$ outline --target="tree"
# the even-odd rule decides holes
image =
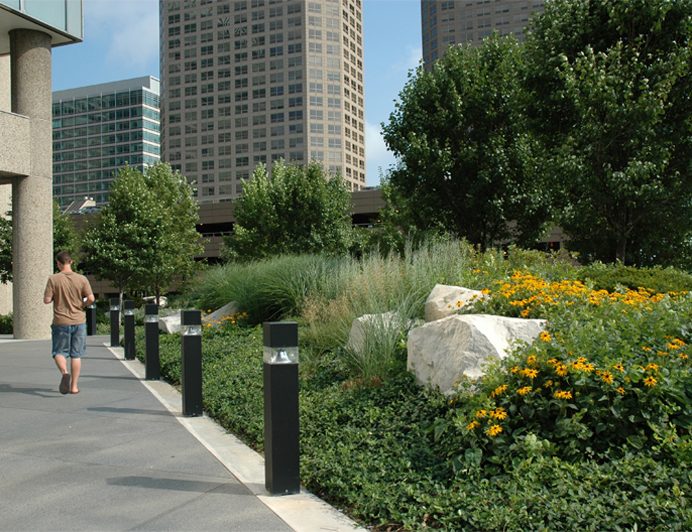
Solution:
[[[546,146],[547,152],[543,164],[559,212],[557,222],[569,237],[568,247],[581,253],[583,259],[639,263],[669,263],[689,254],[692,206],[692,101],[689,97],[692,60],[689,47],[692,28],[692,1],[620,0],[616,2],[577,0],[555,0],[546,4],[545,13],[533,19],[531,32],[527,41],[527,59],[523,84],[526,92],[525,113],[530,127]]]
[[[203,246],[195,227],[198,217],[198,207],[193,197],[191,188],[179,173],[173,173],[170,166],[164,163],[159,163],[146,169],[144,174],[129,167],[120,171],[110,190],[109,202],[96,217],[94,223],[86,229],[82,243],[82,247],[89,270],[99,279],[107,279],[117,288],[121,298],[126,289],[151,290],[158,299],[165,289],[191,275],[200,266],[193,258],[203,252]]]
[[[235,234],[225,239],[227,249],[225,256],[231,259],[255,259],[283,253],[297,254],[325,252],[335,254],[344,253],[348,250],[352,237],[350,210],[350,195],[340,175],[328,175],[319,162],[313,161],[306,167],[295,165],[285,165],[282,160],[273,165],[271,180],[267,174],[264,164],[256,167],[251,180],[243,182],[243,195],[234,201]]]
[[[74,256],[78,249],[77,235],[73,224],[68,215],[62,215],[57,201],[53,200],[53,248],[55,252],[61,250],[68,251]],[[12,212],[8,211],[5,216],[0,216],[0,282],[6,284],[12,281]]]
[[[12,281],[12,231],[11,212],[7,212],[7,216],[0,215],[0,282],[6,284]]]
[[[521,47],[513,38],[499,38],[495,35],[479,48],[459,46],[448,49],[445,56],[434,64],[430,73],[419,67],[399,95],[399,101],[387,124],[383,124],[383,136],[389,148],[397,157],[400,163],[389,171],[385,189],[399,214],[419,230],[441,228],[486,248],[506,239],[530,244],[539,237],[549,216],[548,204],[540,189],[532,158],[534,141],[521,127],[517,110],[518,66],[522,60]]]

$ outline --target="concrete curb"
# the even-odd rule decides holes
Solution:
[[[299,494],[278,496],[271,496],[264,487],[264,458],[224,429],[209,417],[182,417],[182,398],[177,390],[164,381],[146,381],[143,364],[137,360],[132,361],[124,359],[124,349],[110,346],[103,343],[123,364],[161,403],[208,451],[264,504],[296,532],[349,532],[366,530],[339,511],[303,488]]]

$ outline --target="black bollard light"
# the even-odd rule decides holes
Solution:
[[[132,300],[125,300],[123,303],[124,339],[124,355],[126,360],[134,360],[136,352],[135,343],[135,302]]]
[[[110,298],[110,324],[111,330],[110,334],[111,342],[111,347],[119,347],[120,333],[119,334],[120,316],[120,298]]]
[[[96,319],[97,311],[96,304],[92,303],[86,307],[86,317],[87,331],[87,335],[90,336],[96,335]]]
[[[160,380],[159,342],[158,305],[155,303],[145,305],[145,380]]]
[[[201,312],[197,310],[181,310],[181,319],[182,334],[181,339],[181,352],[182,356],[181,369],[182,405],[183,415],[188,417],[203,416],[202,379],[202,347],[201,324]]]
[[[298,327],[296,322],[264,322],[263,327],[264,425],[265,471],[265,485],[270,494],[294,494],[300,492],[299,425],[298,335]]]

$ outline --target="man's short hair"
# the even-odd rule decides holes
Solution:
[[[57,254],[56,259],[58,262],[64,265],[69,264],[72,260],[71,255],[68,251],[62,251]]]

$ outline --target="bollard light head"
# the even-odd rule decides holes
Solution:
[[[154,303],[150,304],[145,304],[145,322],[148,323],[158,322],[158,305]]]
[[[132,300],[125,300],[123,303],[124,311],[124,315],[134,315],[135,311],[135,302]]]
[[[182,336],[194,336],[201,335],[202,328],[201,325],[201,311],[197,310],[181,310],[181,320]]]
[[[299,364],[298,335],[298,326],[296,322],[265,322],[263,325],[264,346],[263,351],[263,359],[266,364]]]
[[[263,351],[263,361],[268,364],[299,364],[299,349],[297,346],[291,347],[272,347],[264,346]]]
[[[111,298],[110,301],[110,311],[120,311],[120,299],[118,298]]]

